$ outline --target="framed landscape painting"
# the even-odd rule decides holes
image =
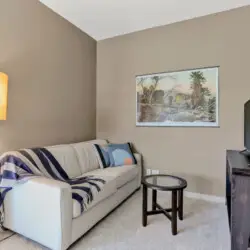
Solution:
[[[136,126],[187,126],[196,127],[200,126],[209,127],[219,127],[218,100],[218,67],[212,67],[210,68],[206,68],[154,74],[137,76],[136,79],[136,100],[137,104],[136,113]]]

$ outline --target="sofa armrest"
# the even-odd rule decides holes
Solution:
[[[4,203],[5,217],[4,226],[27,237],[36,241],[52,249],[56,249],[60,250],[65,249],[71,244],[72,222],[72,194],[70,185],[66,183],[42,177],[37,177],[31,179],[24,183],[16,185],[6,196]]]
[[[142,155],[137,153],[134,153],[134,156],[137,162],[137,166],[139,167],[139,174],[138,187],[142,186],[141,185],[142,171],[143,173],[142,166]]]

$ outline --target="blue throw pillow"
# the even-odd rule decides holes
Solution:
[[[97,152],[97,157],[99,162],[100,168],[105,168],[110,166],[110,159],[108,151],[108,144],[104,145],[102,145],[94,144],[95,147]]]
[[[110,166],[112,167],[116,166],[129,165],[137,164],[136,160],[132,152],[131,148],[130,143],[126,143],[124,144],[108,144],[108,152],[110,160]]]

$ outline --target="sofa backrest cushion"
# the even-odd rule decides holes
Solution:
[[[66,172],[70,178],[73,178],[78,177],[82,174],[77,156],[73,147],[69,144],[65,145],[61,145],[46,147],[53,155],[57,160]]]
[[[93,141],[82,142],[74,144],[71,144],[71,145],[75,150],[79,163],[82,174],[99,168],[100,167],[99,164],[97,157],[96,148],[95,150],[94,144],[104,145],[108,143],[107,142],[106,140],[91,140]]]

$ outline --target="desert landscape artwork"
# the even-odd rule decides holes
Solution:
[[[137,104],[136,115],[136,126],[197,126],[214,127],[219,126],[218,115],[218,67],[214,67],[210,68],[206,68],[173,72],[136,76],[136,100]]]

